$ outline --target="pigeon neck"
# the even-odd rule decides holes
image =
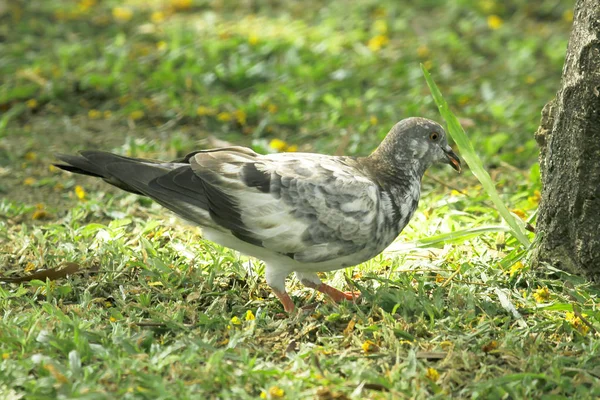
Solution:
[[[388,191],[394,188],[402,190],[410,188],[416,183],[420,183],[423,173],[417,170],[415,163],[410,160],[395,160],[392,162],[372,155],[364,158],[362,163],[368,171],[372,179],[384,190]]]

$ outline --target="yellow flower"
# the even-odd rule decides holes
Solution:
[[[11,356],[10,355],[9,353],[3,353],[2,355],[2,359],[6,360],[7,359]]]
[[[571,326],[577,330],[583,335],[586,335],[589,331],[589,327],[584,323],[583,322],[580,317],[576,316],[575,313],[571,312],[566,312],[565,320],[570,323]],[[587,314],[581,314],[583,318],[587,317]]]
[[[24,158],[28,161],[32,161],[36,160],[37,156],[38,155],[34,152],[27,152],[24,156]]]
[[[35,264],[31,262],[28,262],[24,270],[27,273],[35,270],[36,268]]]
[[[369,119],[370,124],[373,126],[374,126],[378,124],[378,118],[376,116],[372,115],[371,115]]]
[[[273,114],[277,112],[278,110],[278,109],[277,105],[270,103],[267,107],[269,113]]]
[[[279,386],[274,386],[269,389],[268,393],[271,399],[272,398],[283,398],[285,394],[284,390],[278,387]]]
[[[286,148],[287,153],[288,152],[296,152],[298,150],[298,146],[296,145],[291,145]]]
[[[41,220],[45,219],[49,217],[49,215],[42,205],[42,208],[39,208],[35,210],[32,216],[32,219],[35,220]]]
[[[161,51],[166,50],[168,46],[166,42],[164,41],[159,41],[156,45],[157,50]]]
[[[362,345],[361,347],[363,351],[363,352],[368,353],[377,352],[379,349],[379,347],[373,342],[369,340],[366,340]]]
[[[27,101],[26,104],[28,108],[33,109],[37,107],[38,105],[38,103],[36,99],[31,99]]]
[[[114,18],[115,19],[120,22],[126,22],[130,20],[133,16],[133,12],[130,8],[124,7],[116,7],[112,9],[112,14]]]
[[[526,219],[527,216],[526,215],[524,211],[519,209],[513,209],[510,211],[522,219]]]
[[[526,83],[531,85],[532,84],[536,82],[536,80],[533,76],[529,75],[527,75],[525,79],[525,81]]]
[[[35,184],[37,181],[36,179],[32,177],[27,177],[23,182],[23,184],[27,186],[31,186]]]
[[[242,322],[239,317],[235,316],[231,318],[230,322],[234,325],[241,325],[242,323]]]
[[[433,66],[433,62],[430,60],[428,60],[424,62],[423,65],[427,70],[431,70],[431,69]]]
[[[95,109],[92,109],[88,111],[88,117],[91,119],[97,119],[101,117],[101,112]]]
[[[233,113],[237,121],[240,125],[245,125],[246,123],[246,119],[247,115],[245,111],[241,110],[237,110]]]
[[[524,267],[523,263],[519,261],[511,266],[508,272],[511,279],[514,275],[522,273],[521,272],[521,271]]]
[[[82,11],[86,11],[90,8],[94,6],[96,4],[96,0],[81,0],[80,2],[79,0],[78,8]]]
[[[247,310],[246,314],[245,315],[245,319],[246,321],[250,321],[255,320],[255,316],[251,310]]]
[[[196,111],[197,115],[202,116],[209,115],[213,115],[215,112],[215,110],[211,108],[203,106],[199,106]]]
[[[541,303],[550,299],[550,293],[547,287],[538,287],[538,288],[533,294],[534,299],[537,303]]]
[[[286,142],[280,139],[275,138],[270,141],[269,145],[272,149],[282,152],[280,151],[284,151],[288,146]]]
[[[428,57],[430,54],[430,50],[427,45],[422,45],[417,48],[417,53],[418,57],[423,59]]]
[[[79,185],[77,185],[74,190],[77,198],[80,200],[85,200],[86,194],[85,190]]]
[[[258,36],[255,34],[250,34],[248,38],[248,43],[253,46],[258,44],[259,40]]]
[[[376,35],[376,36],[372,38],[369,40],[367,45],[372,52],[376,52],[378,51],[389,42],[389,38],[385,35]]]
[[[496,15],[491,15],[487,17],[487,21],[488,27],[492,30],[496,30],[500,28],[503,24],[503,19]]]
[[[171,6],[176,10],[186,10],[191,8],[192,4],[192,0],[171,0]]]
[[[151,15],[151,21],[154,23],[159,23],[165,20],[165,14],[161,11],[154,11]]]
[[[103,112],[103,116],[105,119],[109,119],[112,115],[112,112],[109,110],[107,110]]]
[[[431,367],[428,367],[426,373],[425,377],[434,382],[436,382],[439,378],[439,372],[435,369]]]
[[[129,116],[131,119],[135,121],[140,119],[144,117],[145,114],[144,111],[138,110],[131,112]]]
[[[227,112],[222,112],[216,115],[218,120],[223,122],[227,122],[231,120],[231,114]]]
[[[114,317],[112,315],[109,319],[109,321],[114,323],[115,322],[118,320]]]
[[[539,190],[535,190],[533,196],[528,197],[528,201],[533,204],[536,205],[538,204],[541,199],[541,194]]]

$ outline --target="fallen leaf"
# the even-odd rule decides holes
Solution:
[[[36,272],[32,274],[20,277],[4,277],[0,276],[0,281],[12,283],[17,283],[28,282],[34,280],[39,280],[43,281],[50,280],[55,280],[66,277],[68,275],[76,273],[80,269],[80,265],[76,263],[70,262],[66,262],[60,267],[53,268]]]

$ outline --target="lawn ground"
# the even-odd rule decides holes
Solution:
[[[192,150],[232,143],[250,146],[259,152],[300,151],[358,155],[369,154],[398,119],[418,115],[441,121],[421,73],[421,62],[429,69],[466,130],[509,209],[534,225],[540,186],[534,135],[542,108],[557,91],[572,18],[573,1],[459,1],[450,6],[443,1],[282,2],[262,0],[245,2],[189,0],[149,1],[0,1],[0,276],[14,279],[52,268],[70,268],[68,276],[44,273],[35,279],[0,283],[0,397],[9,399],[90,398],[230,398],[400,399],[405,398],[597,398],[600,394],[600,334],[599,289],[580,278],[549,268],[531,269],[526,250],[509,233],[476,179],[467,170],[460,176],[445,167],[432,168],[424,179],[420,208],[393,248],[361,266],[329,274],[326,281],[339,288],[353,286],[364,294],[356,303],[333,304],[290,279],[288,287],[296,304],[315,306],[288,318],[264,282],[262,263],[203,240],[199,229],[189,226],[156,204],[88,178],[70,175],[50,166],[54,153],[98,148],[139,157],[174,158]]]

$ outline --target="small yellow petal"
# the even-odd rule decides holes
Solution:
[[[154,23],[159,23],[165,20],[165,14],[161,11],[154,11],[151,15],[151,21]]]
[[[374,126],[378,124],[378,118],[376,116],[372,115],[372,117],[371,115],[369,121],[372,126]]]
[[[74,189],[76,195],[79,200],[85,200],[86,196],[86,193],[84,189],[80,185],[76,185]]]
[[[23,184],[27,186],[31,186],[35,184],[37,181],[36,179],[32,177],[27,177],[23,182]]]
[[[375,343],[370,340],[366,340],[362,345],[361,347],[363,351],[363,352],[368,353],[376,352],[380,349],[379,348]]]
[[[380,50],[383,47],[389,42],[389,38],[385,35],[376,35],[376,36],[372,38],[369,40],[367,45],[371,51],[376,52]]]
[[[88,111],[88,117],[91,119],[97,119],[101,117],[101,112],[95,109],[92,109]]]
[[[246,321],[250,321],[255,320],[255,316],[251,310],[247,310],[246,314],[245,315],[245,319]]]
[[[489,28],[493,30],[496,30],[500,28],[503,24],[503,19],[496,15],[489,15],[487,19],[487,23]]]
[[[191,8],[192,4],[192,0],[171,0],[171,6],[176,10],[186,10]]]
[[[237,110],[233,113],[237,121],[240,125],[245,125],[247,116],[245,111],[241,110]]]
[[[429,367],[426,372],[426,377],[432,381],[435,382],[439,379],[439,373],[436,369]]]
[[[133,16],[133,12],[130,8],[124,7],[116,7],[112,9],[112,14],[115,19],[120,22],[125,22],[130,21]]]
[[[523,210],[517,209],[513,209],[510,211],[522,219],[526,219],[527,216]]]
[[[166,50],[168,46],[166,42],[164,41],[159,41],[156,45],[157,50],[161,51]]]
[[[140,119],[144,117],[145,114],[144,111],[138,110],[131,112],[129,116],[131,119],[135,121]]]
[[[241,325],[242,323],[242,322],[239,317],[235,316],[231,318],[230,322],[234,325]]]
[[[278,386],[274,386],[269,389],[268,393],[271,398],[283,398],[285,394],[284,390],[278,387]]]
[[[533,296],[536,302],[541,303],[547,301],[550,297],[550,293],[547,287],[538,287],[538,288],[533,294]]]
[[[430,49],[426,45],[422,45],[417,48],[417,54],[419,58],[424,58],[422,59],[429,57],[430,53]]]
[[[280,139],[275,138],[270,141],[269,146],[273,149],[279,151],[283,151],[286,149],[287,145],[288,144],[284,141]]]
[[[255,34],[250,34],[248,38],[248,43],[252,45],[254,45],[258,44],[259,40],[258,36]]]
[[[49,215],[45,210],[41,210],[38,209],[33,213],[32,218],[34,220],[41,220],[46,219],[50,216]]]
[[[226,122],[230,121],[232,117],[230,113],[226,112],[222,112],[218,114],[217,113],[217,118],[219,121]]]
[[[37,107],[38,105],[38,103],[36,99],[31,99],[27,101],[26,104],[28,108],[33,109]]]

